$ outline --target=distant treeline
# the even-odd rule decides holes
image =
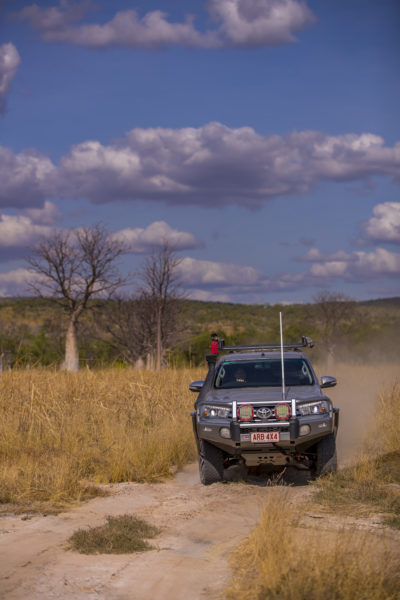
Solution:
[[[299,340],[303,334],[315,339],[315,348],[309,352],[313,359],[324,363],[329,355],[332,360],[359,362],[370,361],[398,361],[400,356],[400,298],[385,299],[360,302],[346,300],[346,310],[342,303],[335,302],[283,305],[251,305],[181,300],[179,312],[179,325],[165,352],[164,363],[170,366],[201,365],[209,348],[210,334],[216,332],[229,344],[239,344],[274,343],[279,341],[279,312],[283,312],[284,336],[287,343]],[[12,367],[59,365],[63,359],[67,314],[60,302],[52,299],[20,297],[22,298],[0,298],[0,352],[2,356],[3,368]],[[117,308],[114,300],[102,301],[96,300],[82,318],[78,333],[80,366],[101,367],[118,364],[122,366],[132,364],[118,339],[114,338],[110,322]],[[141,365],[152,364],[151,352],[138,358]],[[124,312],[135,312],[135,301],[129,300]],[[143,345],[143,331],[137,343]]]

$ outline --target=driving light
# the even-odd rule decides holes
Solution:
[[[222,437],[226,439],[230,439],[231,438],[230,429],[227,427],[223,427],[219,429],[221,437]]]
[[[310,425],[306,424],[307,425],[301,425],[299,431],[299,435],[302,436],[306,435],[310,433],[311,429]]]
[[[275,415],[277,419],[282,420],[288,420],[291,414],[291,410],[290,405],[289,405],[285,403],[282,403],[275,406]]]
[[[253,408],[251,405],[245,404],[247,405],[240,405],[238,408],[238,418],[243,421],[248,421],[252,420],[253,416],[254,413]]]

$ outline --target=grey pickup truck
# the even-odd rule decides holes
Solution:
[[[268,465],[272,471],[290,467],[307,470],[315,477],[337,468],[336,449],[336,437],[339,421],[339,409],[334,407],[329,397],[324,394],[323,389],[337,385],[335,377],[323,376],[319,382],[308,358],[301,349],[314,346],[311,339],[304,336],[298,344],[243,346],[225,346],[223,340],[219,340],[217,353],[207,355],[208,372],[205,380],[192,382],[189,386],[190,390],[198,393],[192,414],[193,428],[199,455],[199,467],[201,483],[207,485],[223,480],[225,469],[234,464],[238,464],[245,468]]]

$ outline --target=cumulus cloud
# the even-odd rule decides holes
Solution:
[[[321,181],[364,181],[376,176],[389,176],[396,182],[400,182],[400,142],[389,148],[381,137],[367,133],[332,136],[312,131],[295,132],[285,135],[260,135],[249,127],[233,129],[218,123],[210,123],[198,128],[167,129],[163,128],[133,129],[123,138],[106,146],[95,140],[88,140],[72,147],[56,167],[46,156],[28,149],[17,155],[0,146],[0,206],[32,207],[41,205],[45,199],[60,197],[77,198],[85,197],[94,203],[105,203],[120,200],[159,200],[174,204],[196,204],[210,207],[236,204],[252,208],[260,206],[269,199],[284,195],[304,194]]]
[[[4,208],[8,207],[19,208],[40,207],[43,203],[46,197],[56,192],[53,179],[56,173],[56,169],[50,159],[34,150],[25,150],[16,155],[6,148],[0,146],[0,208]]]
[[[258,297],[259,301],[269,292],[285,291],[289,292],[307,287],[319,287],[323,288],[333,283],[337,280],[359,283],[382,280],[387,277],[398,279],[400,274],[400,254],[392,253],[382,248],[378,248],[372,252],[356,252],[349,254],[339,251],[333,259],[334,255],[319,255],[327,260],[316,263],[314,261],[309,270],[298,273],[280,273],[272,275],[268,275],[250,266],[245,266],[187,258],[183,259],[180,265],[180,274],[183,284],[191,290],[192,297],[199,299],[215,298],[217,293],[221,299],[234,296],[238,298],[250,295],[254,298]],[[338,260],[337,256],[343,256],[342,260]]]
[[[385,202],[374,207],[373,212],[373,217],[366,222],[363,226],[363,238],[358,242],[362,243],[379,242],[396,244],[400,244],[400,202]]]
[[[4,273],[0,273],[0,296],[7,296],[20,295],[26,293],[29,287],[29,283],[36,282],[38,281],[38,276],[27,269],[21,268]]]
[[[29,216],[17,215],[18,216],[10,215],[0,214],[0,247],[6,248],[9,247],[24,247],[29,246],[36,242],[40,238],[48,235],[53,232],[53,228],[47,225],[40,225],[34,224]]]
[[[129,252],[140,254],[148,252],[163,245],[164,241],[168,242],[175,250],[181,250],[202,247],[203,245],[194,235],[188,232],[184,232],[171,228],[165,221],[157,221],[144,228],[126,228],[114,234],[114,238],[124,242]]]
[[[244,290],[258,285],[265,280],[265,275],[260,271],[249,266],[242,266],[186,257],[180,263],[178,268],[180,276],[185,285],[201,288],[207,288],[239,286]]]
[[[285,195],[305,193],[320,180],[345,181],[365,179],[375,175],[389,175],[400,181],[400,142],[393,147],[385,147],[383,138],[371,134],[330,136],[314,131],[295,132],[284,136],[272,135],[261,136],[249,127],[231,129],[219,123],[210,123],[200,128],[166,129],[161,128],[133,129],[121,140],[111,145],[103,145],[97,141],[87,141],[73,147],[68,155],[61,159],[61,169],[65,179],[64,188],[74,195],[83,194],[95,203],[107,202],[111,199],[161,199],[173,203],[191,203],[210,206],[230,204],[238,204],[256,207],[269,198]]]
[[[354,260],[354,257],[342,250],[336,252],[331,254],[324,254],[317,248],[314,247],[309,250],[302,256],[295,259],[296,261],[305,262],[322,262],[320,261],[329,262],[338,262],[336,261],[348,262]]]
[[[6,110],[7,99],[10,89],[11,84],[20,63],[20,56],[15,46],[11,43],[6,43],[0,46],[0,114],[4,114]]]
[[[163,48],[175,45],[187,47],[212,48],[229,47],[257,47],[277,45],[295,41],[294,34],[315,22],[315,17],[304,1],[300,0],[208,0],[205,7],[215,25],[203,31],[196,29],[193,15],[186,15],[183,22],[176,23],[169,21],[167,13],[161,10],[150,11],[140,17],[136,10],[126,10],[117,12],[111,20],[104,24],[78,24],[90,6],[86,3],[75,4],[66,0],[62,0],[58,6],[40,7],[35,4],[23,8],[17,15],[20,19],[27,20],[32,27],[40,31],[43,39],[50,42],[64,42],[96,48],[102,48],[110,46],[120,46],[132,48]]]
[[[340,278],[347,281],[360,282],[381,278],[386,276],[398,278],[400,274],[400,254],[389,251],[383,248],[376,248],[374,251],[368,252],[359,251],[346,255],[344,259],[333,259],[328,257],[324,262],[316,263],[312,265],[308,274],[307,274],[320,280]]]

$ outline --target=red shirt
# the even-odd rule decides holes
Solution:
[[[211,353],[214,354],[218,354],[219,350],[218,343],[218,341],[211,341]]]

